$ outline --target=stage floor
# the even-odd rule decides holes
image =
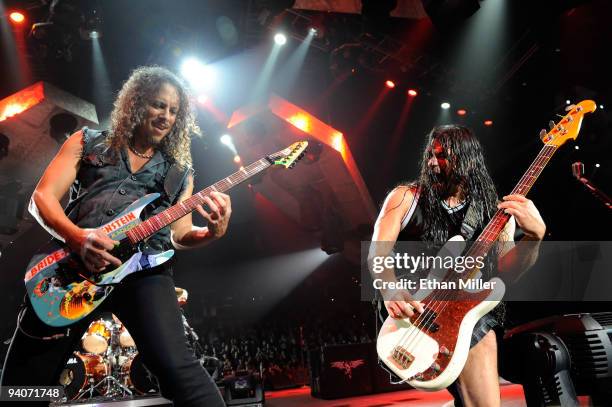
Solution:
[[[400,407],[404,406],[419,407],[443,407],[452,406],[450,394],[445,390],[431,393],[419,391],[414,389],[401,391],[332,400],[323,400],[315,398],[310,395],[310,386],[296,389],[292,389],[270,392],[266,392],[266,407],[291,407],[296,406],[329,407],[376,407],[389,406]],[[525,407],[524,395],[522,386],[510,384],[501,386],[502,407]],[[588,398],[581,398],[580,406],[589,406]]]

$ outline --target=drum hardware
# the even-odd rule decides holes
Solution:
[[[81,351],[74,352],[60,376],[59,383],[65,387],[65,399],[70,400],[80,400],[94,397],[113,398],[154,393],[159,392],[159,386],[155,377],[147,368],[142,361],[142,356],[138,353],[135,342],[123,324],[116,316],[112,314],[112,319],[101,318],[92,322],[86,332],[81,339]],[[184,331],[185,335],[201,365],[210,372],[209,365],[215,365],[214,375],[218,376],[218,366],[219,362],[216,358],[206,357],[200,344],[198,336],[188,323],[184,315],[182,315]],[[188,294],[186,289],[176,288],[177,301],[181,307],[186,303]]]

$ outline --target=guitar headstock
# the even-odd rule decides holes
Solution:
[[[578,136],[583,118],[586,113],[593,113],[596,109],[596,103],[591,100],[585,100],[575,105],[571,105],[567,114],[558,122],[553,126],[549,132],[541,135],[541,138],[544,144],[557,147],[561,146],[569,139],[575,140]]]
[[[294,143],[288,147],[271,155],[267,158],[271,161],[272,165],[277,165],[282,166],[286,168],[293,168],[298,160],[302,158],[306,149],[308,145],[308,141],[300,141]]]

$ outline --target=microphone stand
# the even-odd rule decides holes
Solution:
[[[597,198],[604,203],[604,204],[608,209],[612,209],[612,200],[602,191],[595,186],[588,178],[584,177],[584,164],[581,162],[576,162],[572,164],[572,171],[575,178],[579,181]]]

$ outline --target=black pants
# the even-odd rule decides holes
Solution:
[[[172,278],[168,272],[158,268],[128,276],[120,285],[115,288],[107,300],[92,314],[70,327],[69,334],[58,339],[32,339],[17,328],[6,358],[2,378],[2,385],[57,385],[59,376],[69,356],[78,346],[78,342],[92,320],[98,319],[101,313],[107,311],[115,313],[132,335],[145,364],[158,378],[162,395],[171,400],[178,406],[225,406],[223,399],[211,378],[195,357],[185,337],[181,315],[177,301]],[[48,326],[38,319],[28,301],[20,327],[28,334],[41,337],[66,334],[66,328],[54,328]]]

